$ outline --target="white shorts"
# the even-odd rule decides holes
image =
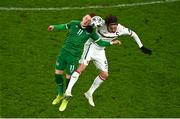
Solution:
[[[87,45],[87,44],[84,45],[84,49],[80,60],[79,59],[79,63],[83,64],[88,65],[91,60],[93,60],[94,64],[95,64],[96,68],[101,69],[99,70],[108,72],[108,63],[106,57],[104,48],[100,48],[95,45],[97,44],[91,43]]]

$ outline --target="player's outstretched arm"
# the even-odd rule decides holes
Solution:
[[[103,47],[112,45],[110,42],[104,41],[99,38],[99,39],[94,42],[98,44],[98,45]]]
[[[94,41],[94,42],[100,46],[105,47],[107,46],[120,44],[120,41],[117,40],[109,42],[110,41],[106,41],[102,39],[101,40],[97,34],[95,29],[92,29],[91,34],[91,36],[90,36]]]
[[[57,31],[67,29],[66,24],[61,24],[57,25],[52,25],[48,26],[48,31],[51,31],[49,32],[53,31]]]
[[[102,40],[103,39],[99,39],[95,41],[98,45],[103,47],[113,45],[118,45],[122,43],[118,40],[115,40],[110,42]]]
[[[131,37],[133,37],[136,42],[143,53],[151,55],[152,54],[152,50],[145,47],[141,42],[137,34],[133,31],[131,31]]]
[[[152,54],[152,50],[147,48],[142,44],[140,39],[137,34],[133,31],[129,29],[124,27],[123,29],[125,34],[127,34],[131,36],[136,42],[143,53],[151,55]]]

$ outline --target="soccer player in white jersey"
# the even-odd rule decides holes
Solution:
[[[90,39],[86,42],[86,43],[84,47],[84,51],[82,55],[81,59],[79,62],[80,64],[77,70],[73,73],[71,77],[70,82],[65,93],[65,97],[63,101],[62,103],[61,106],[65,109],[67,105],[67,98],[68,99],[72,96],[71,92],[72,88],[78,79],[82,71],[84,70],[92,59],[96,67],[100,70],[100,74],[96,77],[93,83],[89,89],[85,94],[85,96],[88,100],[88,101],[91,106],[95,106],[93,99],[93,94],[96,89],[108,78],[108,64],[105,53],[105,47],[102,47],[97,44]],[[143,53],[151,55],[152,53],[152,51],[144,46],[141,42],[137,34],[133,31],[119,24],[116,16],[109,15],[105,20],[105,22],[103,25],[103,20],[101,17],[97,16],[96,15],[93,19],[92,17],[92,24],[96,26],[97,26],[97,33],[101,38],[106,40],[110,42],[118,37],[123,35],[127,35],[133,38],[136,42],[139,47],[142,51]],[[66,103],[63,103],[64,102],[66,102]]]

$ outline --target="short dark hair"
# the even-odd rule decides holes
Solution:
[[[92,17],[91,18],[97,15],[93,12],[88,14]]]
[[[106,25],[114,24],[118,24],[118,20],[116,16],[110,15],[106,17],[105,20]]]

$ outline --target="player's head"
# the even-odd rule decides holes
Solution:
[[[114,32],[112,33],[116,32],[118,24],[118,21],[116,16],[110,15],[106,17],[105,22],[109,31],[110,32]]]
[[[90,13],[86,15],[82,18],[82,23],[81,21],[82,26],[86,27],[90,24],[91,20],[91,18],[95,16],[97,14],[93,13]]]

